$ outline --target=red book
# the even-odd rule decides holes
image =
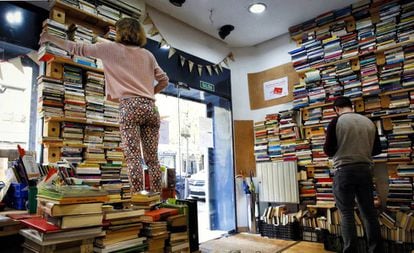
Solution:
[[[173,215],[177,215],[179,213],[178,210],[179,209],[169,208],[161,208],[159,209],[145,212],[144,218],[150,220],[154,221],[158,221],[166,218]]]
[[[52,232],[56,232],[61,230],[60,227],[50,223],[46,220],[42,218],[30,218],[28,219],[24,219],[20,221],[23,223],[23,224],[28,226],[41,232],[46,233]]]
[[[12,219],[16,220],[20,220],[32,218],[41,218],[41,216],[36,214],[20,213],[11,213],[6,215]]]

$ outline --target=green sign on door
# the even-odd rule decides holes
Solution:
[[[200,88],[206,90],[213,92],[215,91],[215,87],[214,84],[209,83],[204,81],[200,81]]]

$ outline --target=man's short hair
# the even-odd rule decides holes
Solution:
[[[341,96],[341,97],[336,98],[333,105],[336,107],[342,108],[347,107],[352,108],[352,104],[351,100],[347,97],[345,97]]]

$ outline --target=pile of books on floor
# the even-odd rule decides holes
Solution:
[[[411,210],[412,206],[413,198],[412,199],[413,190],[412,179],[409,177],[389,177],[389,190],[387,198],[386,206],[388,210],[392,211],[396,211],[400,210],[404,211]]]
[[[169,237],[167,244],[167,248],[168,252],[181,252],[184,250],[189,250],[189,246],[188,223],[188,218],[186,214],[179,214],[170,216],[166,219],[168,231],[170,232]]]
[[[40,76],[37,80],[38,86],[38,111],[40,117],[64,117],[63,109],[64,105],[63,102],[64,92],[64,88],[62,80],[54,78],[44,76]]]
[[[85,86],[86,96],[86,115],[87,119],[98,121],[104,121],[104,100],[105,102],[104,93],[104,84],[105,82],[104,75],[96,73],[91,71],[86,71],[86,77],[87,81]]]
[[[134,210],[128,209],[120,210],[114,209],[109,205],[103,207],[104,219],[103,224],[104,226],[105,236],[96,238],[94,242],[94,252],[98,252],[102,253],[109,252],[144,252],[147,248],[146,237],[140,236],[140,232],[143,227],[141,216],[144,215],[144,210]]]
[[[388,240],[396,241],[400,244],[405,243],[412,243],[413,231],[414,226],[413,213],[412,211],[406,212],[397,211],[397,212],[393,214],[389,214],[385,212],[381,212],[379,216],[379,220],[381,225],[381,234],[383,239]]]
[[[53,252],[61,252],[58,250],[72,250],[72,252],[91,252],[93,249],[93,238],[106,234],[102,229],[102,203],[107,200],[106,192],[86,186],[71,186],[65,185],[59,187],[51,186],[39,187],[37,196],[38,202],[38,212],[41,217],[28,218],[20,221],[29,228],[20,230],[20,234],[25,237],[25,242],[23,246],[28,252],[50,252],[47,250],[53,250]]]

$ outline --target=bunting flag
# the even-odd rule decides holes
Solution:
[[[12,64],[15,67],[22,73],[24,73],[24,71],[23,66],[21,62],[21,58],[19,57],[15,57],[17,58],[14,58],[7,61]]]
[[[213,65],[214,72],[218,75],[219,75],[219,71],[217,65],[215,65],[214,67]]]
[[[180,58],[181,66],[184,67],[186,59],[182,56],[180,54]]]
[[[159,34],[159,31],[158,30],[154,25],[148,32],[151,36],[152,37],[158,34]]]
[[[189,67],[189,71],[191,74],[194,64],[193,62],[189,60],[188,63]]]
[[[160,48],[165,46],[169,46],[168,58],[170,59],[173,55],[177,53],[180,58],[181,67],[185,67],[184,66],[187,60],[188,64],[188,68],[190,73],[192,72],[195,63],[189,60],[178,51],[170,46],[170,44],[166,41],[164,37],[157,28],[148,13],[144,20],[143,25],[152,25],[152,27],[146,32],[152,37],[156,35],[160,35],[161,39],[159,43]],[[223,71],[223,63],[228,67],[229,67],[228,63],[228,59],[235,61],[233,52],[230,52],[223,60],[214,65],[200,64],[196,64],[197,66],[198,72],[200,76],[202,75],[204,66],[206,68],[208,73],[210,76],[214,74],[220,75]],[[32,60],[34,59],[28,55]]]
[[[40,61],[38,59],[38,54],[36,51],[32,51],[26,55],[34,62],[38,65],[40,65]]]
[[[210,76],[212,75],[212,66],[208,65],[207,64],[206,68]]]
[[[174,48],[170,47],[169,50],[168,58],[170,59],[175,53],[176,51]]]
[[[202,75],[203,67],[203,65],[197,64],[198,66],[198,72],[200,76]]]

